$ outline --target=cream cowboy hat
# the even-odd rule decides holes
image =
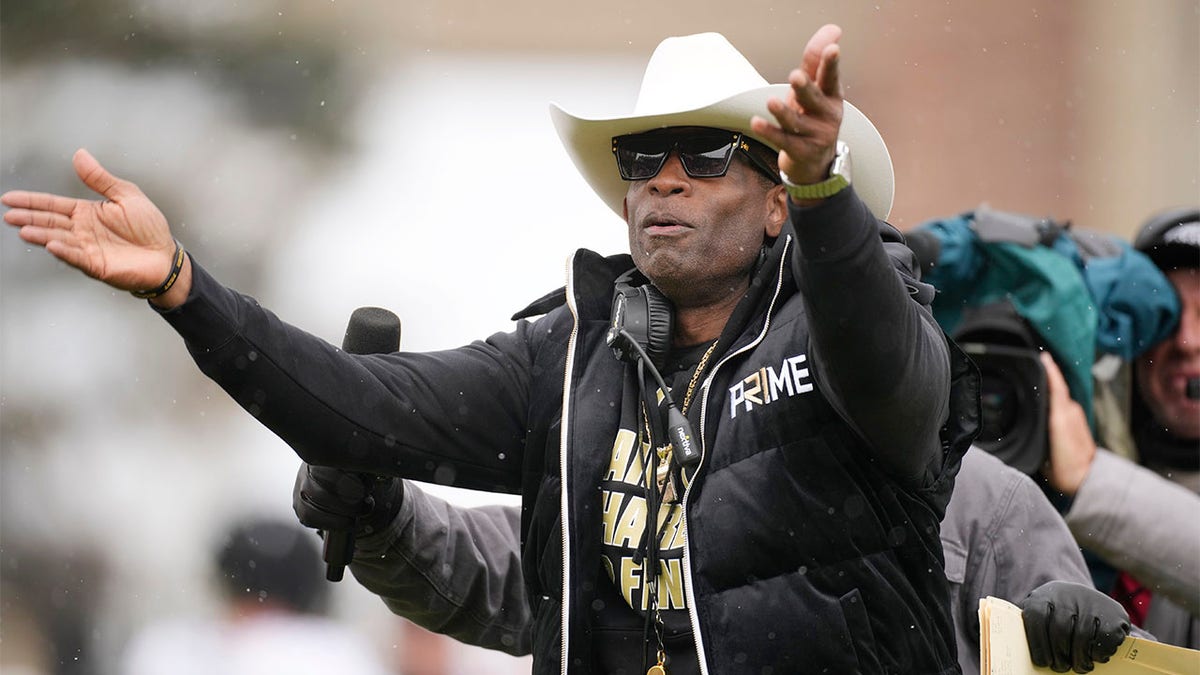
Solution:
[[[621,216],[628,183],[620,178],[611,149],[612,137],[672,126],[707,126],[741,132],[773,148],[778,147],[749,130],[752,115],[774,120],[765,105],[769,97],[786,98],[790,84],[769,84],[746,59],[719,33],[705,33],[664,39],[648,61],[633,114],[621,117],[585,118],[569,113],[553,102],[550,111],[557,133],[581,174],[606,204]],[[852,183],[859,196],[878,218],[886,219],[893,203],[894,175],[890,156],[882,137],[866,116],[846,101],[839,136],[850,147],[852,162]]]

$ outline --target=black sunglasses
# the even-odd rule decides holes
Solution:
[[[687,175],[696,178],[712,178],[724,176],[728,171],[734,152],[739,150],[750,160],[751,164],[775,183],[780,183],[778,172],[756,153],[752,151],[751,144],[761,146],[760,151],[771,152],[766,146],[740,133],[717,129],[661,129],[648,132],[612,137],[612,147],[621,177],[626,181],[648,180],[660,172],[671,152],[676,152]]]

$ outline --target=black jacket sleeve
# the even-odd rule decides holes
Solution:
[[[246,410],[290,445],[304,461],[313,464],[491,491],[519,492],[530,368],[529,324],[522,322],[514,332],[502,333],[457,349],[438,352],[352,355],[277,318],[252,299],[220,285],[193,260],[194,278],[191,294],[183,305],[163,313],[165,319],[181,335],[196,364]]]
[[[925,485],[942,473],[940,431],[948,416],[950,392],[950,358],[946,338],[930,312],[931,289],[918,281],[914,258],[898,231],[875,218],[850,188],[813,207],[800,207],[789,202],[791,221],[798,243],[792,267],[809,314],[811,344],[816,380],[843,417],[875,449],[879,457],[899,478]]]

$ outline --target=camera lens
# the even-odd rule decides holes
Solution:
[[[976,364],[980,375],[980,431],[975,440],[976,445],[1026,474],[1032,474],[1041,466],[1048,450],[1046,386],[1046,376],[1036,350],[995,344],[965,342],[960,345]]]
[[[1010,377],[1006,377],[1003,373],[989,369],[981,372],[981,427],[977,440],[983,442],[999,442],[1011,434],[1019,418],[1021,397],[1017,391]]]

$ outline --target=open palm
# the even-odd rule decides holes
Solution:
[[[4,221],[19,228],[23,241],[44,247],[48,252],[89,276],[122,290],[139,290],[158,286],[170,268],[175,245],[166,219],[154,203],[133,183],[117,178],[106,170],[85,150],[78,150],[73,159],[74,167],[81,180],[92,190],[105,197],[105,201],[85,200],[38,192],[13,191],[0,195],[0,202],[11,209],[4,214]]]

